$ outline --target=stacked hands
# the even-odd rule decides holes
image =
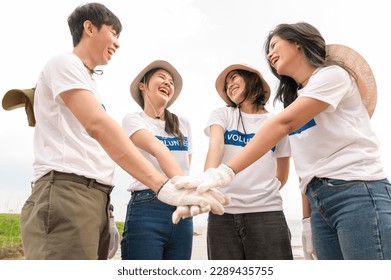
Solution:
[[[218,168],[210,168],[200,175],[195,177],[187,176],[176,176],[166,182],[158,193],[158,199],[166,203],[177,207],[172,216],[172,221],[175,225],[182,219],[211,211],[215,214],[221,215],[224,214],[224,205],[230,204],[230,197],[226,196],[216,189],[223,186],[234,180],[235,174],[231,168],[222,163]],[[305,259],[316,259],[316,255],[312,243],[312,235],[310,218],[304,218],[303,223],[302,241]]]
[[[195,177],[187,176],[175,176],[165,184],[158,193],[158,199],[168,204],[177,206],[177,210],[173,213],[172,220],[174,224],[178,223],[181,219],[212,211],[212,213],[220,215],[224,214],[224,206],[230,203],[230,197],[223,195],[217,188],[221,187],[232,181],[235,176],[235,174],[231,168],[224,164],[222,164],[217,168],[210,168],[200,175]]]

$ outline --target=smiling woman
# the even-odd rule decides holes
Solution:
[[[207,242],[209,259],[218,260],[293,259],[289,229],[285,218],[280,190],[287,182],[289,171],[290,151],[288,139],[286,136],[260,159],[253,163],[251,167],[237,175],[235,179],[221,187],[221,191],[232,198],[229,205],[225,206],[225,213],[221,216],[209,213]],[[212,111],[204,131],[209,138],[209,147],[205,162],[205,173],[215,168],[219,169],[227,160],[242,150],[252,139],[260,127],[274,116],[264,108],[270,96],[270,88],[263,76],[257,69],[246,64],[234,64],[224,68],[217,78],[215,83],[217,92],[227,105]]]
[[[178,97],[182,88],[182,78],[178,71],[167,61],[157,60],[147,65],[133,80],[130,89],[132,97],[143,110],[139,113],[128,113],[123,120],[123,128],[134,144],[139,148],[141,152],[157,169],[161,170],[170,178],[177,175],[189,175],[192,147],[190,124],[186,118],[173,114],[167,109]],[[190,259],[192,246],[193,225],[192,218],[185,219],[176,224],[172,224],[172,216],[176,208],[159,201],[156,194],[148,189],[144,184],[136,180],[129,186],[128,191],[132,191],[128,205],[122,242],[121,246],[123,259]]]

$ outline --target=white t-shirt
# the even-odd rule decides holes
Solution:
[[[179,126],[180,130],[184,136],[184,145],[181,147],[179,139],[177,136],[169,135],[164,131],[165,121],[158,119],[153,119],[143,112],[135,112],[133,113],[129,113],[123,118],[122,125],[125,132],[129,137],[139,130],[144,129],[150,132],[164,144],[170,151],[185,175],[189,174],[190,165],[188,156],[192,154],[192,140],[190,123],[186,118],[177,115],[179,120]],[[151,162],[156,169],[163,173],[156,158],[150,154],[139,148],[140,151],[147,160]],[[129,186],[128,191],[135,191],[144,190],[149,188],[135,179]]]
[[[113,181],[114,167],[114,163],[96,140],[89,136],[84,128],[65,105],[59,96],[63,92],[74,89],[83,89],[88,90],[93,93],[102,105],[95,81],[89,74],[79,57],[72,53],[66,53],[55,56],[47,63],[40,74],[35,92],[34,101],[34,110],[36,121],[34,137],[34,151],[35,155],[34,168],[34,182],[47,173],[52,170],[68,173],[73,173],[93,179],[104,184],[112,185]]]
[[[290,149],[288,137],[285,137],[271,150],[247,168],[237,174],[234,180],[219,190],[225,194],[231,197],[231,203],[225,207],[225,212],[232,214],[248,213],[272,211],[282,211],[282,199],[279,190],[281,183],[276,177],[276,171],[277,165],[276,158],[285,157],[290,157]],[[211,125],[220,125],[224,130],[224,140],[225,144],[224,149],[223,163],[227,162],[231,157],[239,152],[253,137],[260,127],[265,121],[273,116],[273,113],[257,114],[251,114],[241,113],[246,133],[244,131],[241,122],[238,122],[239,118],[239,110],[231,107],[222,107],[213,111],[210,116],[204,133],[209,137]]]
[[[292,155],[298,176],[301,178],[300,189],[305,193],[307,185],[314,176],[345,180],[377,180],[385,178],[378,150],[378,141],[371,128],[368,114],[363,104],[355,81],[344,69],[338,66],[330,66],[321,69],[309,79],[308,84],[302,89],[298,91],[298,98],[309,97],[328,103],[329,107],[300,129],[290,134],[290,141],[292,149]]]

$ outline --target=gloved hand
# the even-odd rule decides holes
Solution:
[[[115,222],[114,217],[110,217],[109,222],[110,241],[109,248],[108,258],[110,259],[114,257],[117,251],[119,246],[119,242],[120,236]]]
[[[202,213],[209,212],[210,211],[210,207],[204,208],[204,212],[203,211],[199,206],[178,206],[176,210],[174,212],[172,216],[172,223],[175,224],[179,223],[180,220],[183,219],[193,216],[195,216]]]
[[[194,189],[178,189],[174,187],[174,186],[169,179],[159,190],[157,193],[157,198],[163,202],[175,206],[196,206],[200,208],[201,213],[211,211],[218,213],[224,213],[223,204],[230,200],[223,195],[219,192],[211,192],[207,195],[203,195],[199,193]]]
[[[179,189],[186,188],[197,188],[197,191],[201,193],[205,192],[213,188],[221,187],[227,184],[233,180],[235,176],[235,174],[231,168],[224,164],[220,164],[220,166],[216,168],[210,168],[200,175],[196,177],[186,176],[176,176],[171,180],[175,187]]]
[[[302,244],[303,248],[304,256],[306,260],[312,260],[316,259],[316,255],[315,251],[313,247],[312,238],[312,234],[310,217],[306,218],[303,218],[302,221],[303,228],[302,231]]]
[[[193,216],[211,211],[215,214],[221,215],[225,213],[223,212],[214,212],[210,207],[202,208],[192,205],[194,206],[179,206],[174,212],[172,216],[172,220],[173,224],[177,224],[180,220],[180,219],[184,219]],[[224,195],[216,189],[214,188],[206,192],[202,193],[203,196],[208,196],[216,199],[223,205],[228,205],[230,202],[230,197]]]

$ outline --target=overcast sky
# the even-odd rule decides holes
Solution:
[[[378,103],[372,119],[373,127],[379,138],[383,160],[387,174],[391,173],[390,109],[390,40],[389,35],[391,23],[386,1],[379,0],[365,1],[361,0],[351,1],[276,0],[272,1],[248,0],[152,0],[134,1],[99,1],[117,14],[123,25],[120,41],[121,47],[107,66],[101,67],[105,73],[97,78],[106,108],[109,114],[120,123],[127,112],[141,110],[130,97],[129,85],[135,75],[147,64],[156,59],[164,59],[173,64],[182,75],[184,82],[182,93],[170,110],[189,119],[192,125],[194,147],[192,175],[202,171],[207,149],[208,138],[202,132],[211,110],[224,105],[214,88],[215,79],[222,69],[233,63],[245,63],[255,66],[262,72],[272,88],[272,98],[277,81],[269,71],[265,59],[263,45],[268,32],[280,23],[293,23],[299,21],[307,21],[319,29],[328,44],[343,44],[355,49],[368,61],[376,78],[378,93]],[[0,2],[2,14],[0,21],[2,27],[0,48],[2,57],[0,71],[0,93],[1,99],[8,89],[33,87],[42,68],[49,58],[61,52],[72,51],[72,41],[67,24],[67,17],[82,1],[13,0]],[[19,212],[30,191],[33,158],[32,147],[33,128],[28,127],[24,110],[5,111],[0,108],[0,212]],[[290,219],[299,219],[301,215],[301,200],[293,165],[288,183],[282,190],[285,214]],[[117,167],[112,200],[117,220],[125,220],[126,204],[130,196],[126,189],[130,177]],[[269,102],[268,110],[276,113],[282,108]],[[205,215],[195,219],[196,223],[205,223]]]

